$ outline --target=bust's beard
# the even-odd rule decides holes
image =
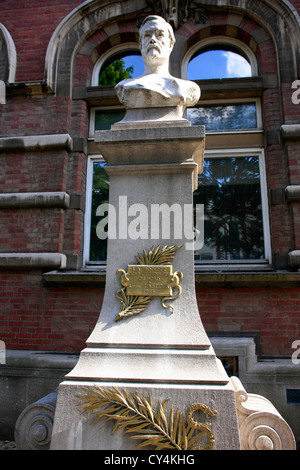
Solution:
[[[168,60],[169,59],[161,55],[161,53],[154,49],[148,54],[144,54],[143,57],[144,64],[147,65],[152,68],[154,67],[158,67],[164,64],[168,61]]]

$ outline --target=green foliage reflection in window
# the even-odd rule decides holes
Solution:
[[[123,54],[124,55],[114,55],[113,58],[105,62],[100,72],[99,79],[99,86],[114,86],[121,81],[129,78],[133,78],[142,73],[143,69],[143,62],[140,54],[134,53]]]
[[[93,182],[92,193],[91,222],[90,245],[90,261],[96,261],[105,262],[107,254],[107,240],[101,240],[97,237],[96,228],[100,218],[96,216],[97,207],[103,204],[108,203],[109,195],[109,178],[105,170],[105,162],[93,162]]]
[[[101,110],[96,110],[95,113],[95,131],[100,130],[109,130],[113,124],[117,122],[122,120],[125,114],[125,110],[111,110],[107,111]]]

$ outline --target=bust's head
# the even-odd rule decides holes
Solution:
[[[145,18],[140,28],[139,41],[140,48],[144,63],[148,63],[160,65],[165,62],[168,62],[171,53],[175,42],[175,36],[171,25],[168,23],[160,16],[153,15]]]

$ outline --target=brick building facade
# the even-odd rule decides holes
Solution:
[[[122,110],[112,86],[99,87],[98,75],[112,57],[119,58],[138,50],[138,21],[148,14],[155,13],[169,18],[174,27],[176,42],[171,61],[171,73],[188,79],[188,65],[197,54],[219,49],[237,53],[248,60],[252,71],[248,76],[206,79],[196,77],[202,91],[200,102],[207,109],[251,105],[255,116],[254,125],[208,129],[206,139],[206,157],[211,163],[228,158],[256,159],[260,183],[261,210],[260,255],[254,254],[254,241],[251,254],[237,255],[234,241],[230,241],[231,256],[221,244],[195,258],[196,289],[200,315],[218,354],[232,361],[247,389],[271,398],[298,435],[300,374],[298,362],[291,359],[300,338],[300,90],[300,1],[240,0],[179,2],[176,16],[166,7],[173,2],[155,1],[54,0],[46,4],[37,0],[27,2],[15,1],[1,2],[0,25],[0,80],[5,83],[5,98],[0,108],[0,339],[6,350],[6,362],[0,366],[0,380],[8,389],[10,398],[0,390],[0,396],[9,409],[18,396],[18,407],[0,417],[0,436],[12,431],[15,420],[25,406],[53,390],[82,349],[98,318],[105,285],[105,260],[91,258],[91,204],[93,165],[102,161],[94,144],[94,130],[102,128],[101,116]],[[291,404],[286,398],[286,389],[295,391],[296,400]],[[26,397],[13,385],[26,386]],[[229,222],[223,215],[222,235]],[[233,184],[241,185],[241,178]]]

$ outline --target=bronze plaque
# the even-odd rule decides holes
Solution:
[[[173,277],[172,266],[170,265],[129,265],[127,271],[128,283],[126,289],[127,295],[132,296],[172,296],[172,283],[174,283]]]
[[[123,269],[118,269],[116,274],[121,284],[122,288],[116,291],[116,297],[121,303],[121,308],[119,313],[115,318],[116,322],[122,319],[137,315],[145,310],[153,297],[162,297],[161,304],[163,308],[169,310],[173,313],[174,309],[172,305],[165,303],[176,299],[181,295],[182,290],[180,283],[183,278],[183,274],[179,271],[173,272],[173,268],[170,262],[173,258],[176,252],[181,246],[178,247],[174,245],[170,246],[165,245],[163,248],[157,247],[152,247],[148,254],[145,250],[136,257],[139,265],[128,265],[127,272]],[[172,290],[175,289],[175,294]]]

